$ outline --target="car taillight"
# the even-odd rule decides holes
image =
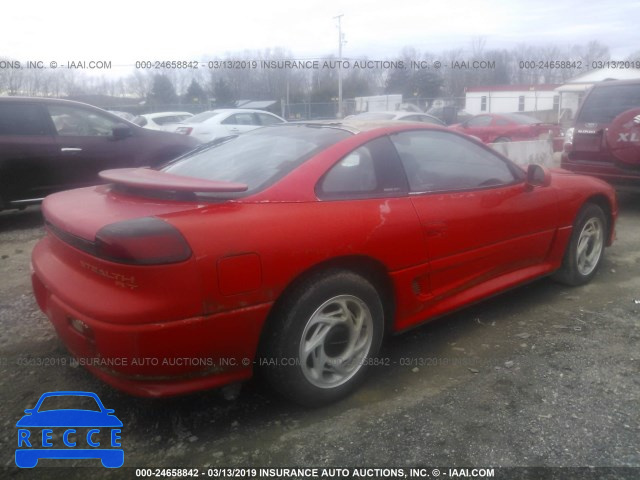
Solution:
[[[152,217],[146,217],[137,219],[118,222],[106,226],[97,231],[94,247],[94,253],[97,257],[114,262],[139,265],[150,265],[176,263],[188,259],[191,255],[191,249],[182,235],[176,228],[160,219]]]
[[[187,135],[190,135],[193,130],[193,128],[191,127],[179,127],[176,129],[176,133]]]

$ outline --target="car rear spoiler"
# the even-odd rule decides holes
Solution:
[[[108,182],[126,186],[151,190],[155,190],[189,192],[243,192],[248,190],[248,185],[240,183],[202,179],[171,174],[160,171],[147,168],[124,168],[101,171],[99,175],[102,179]]]

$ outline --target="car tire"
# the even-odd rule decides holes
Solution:
[[[493,143],[502,143],[511,142],[511,138],[507,137],[499,137],[495,139]]]
[[[269,385],[280,394],[303,406],[316,407],[334,402],[350,394],[363,380],[368,366],[379,350],[382,340],[384,328],[384,311],[380,297],[374,286],[361,276],[349,271],[333,270],[311,276],[294,288],[274,310],[267,333],[263,339],[263,353],[260,357],[260,368]]]
[[[552,276],[556,280],[567,285],[576,286],[588,283],[596,273],[602,261],[607,232],[607,219],[601,207],[592,203],[587,203],[580,210],[574,222],[571,238],[563,259],[562,267]]]

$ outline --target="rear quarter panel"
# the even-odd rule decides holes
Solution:
[[[262,203],[231,203],[211,207],[195,215],[172,214],[164,217],[184,233],[197,258],[209,314],[241,306],[275,301],[291,281],[314,266],[330,259],[347,256],[363,256],[378,260],[390,272],[427,262],[423,236],[416,213],[408,198],[370,199],[369,200],[289,203],[282,202]],[[237,264],[237,276],[250,275],[244,281],[248,291],[230,295],[228,285],[222,285],[218,267],[221,259],[242,258]],[[234,271],[225,271],[225,279],[233,278]],[[258,267],[251,261],[254,254],[259,258]]]

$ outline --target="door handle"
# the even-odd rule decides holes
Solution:
[[[61,152],[81,152],[82,150],[82,148],[72,147],[63,147],[62,149],[61,147]]]

